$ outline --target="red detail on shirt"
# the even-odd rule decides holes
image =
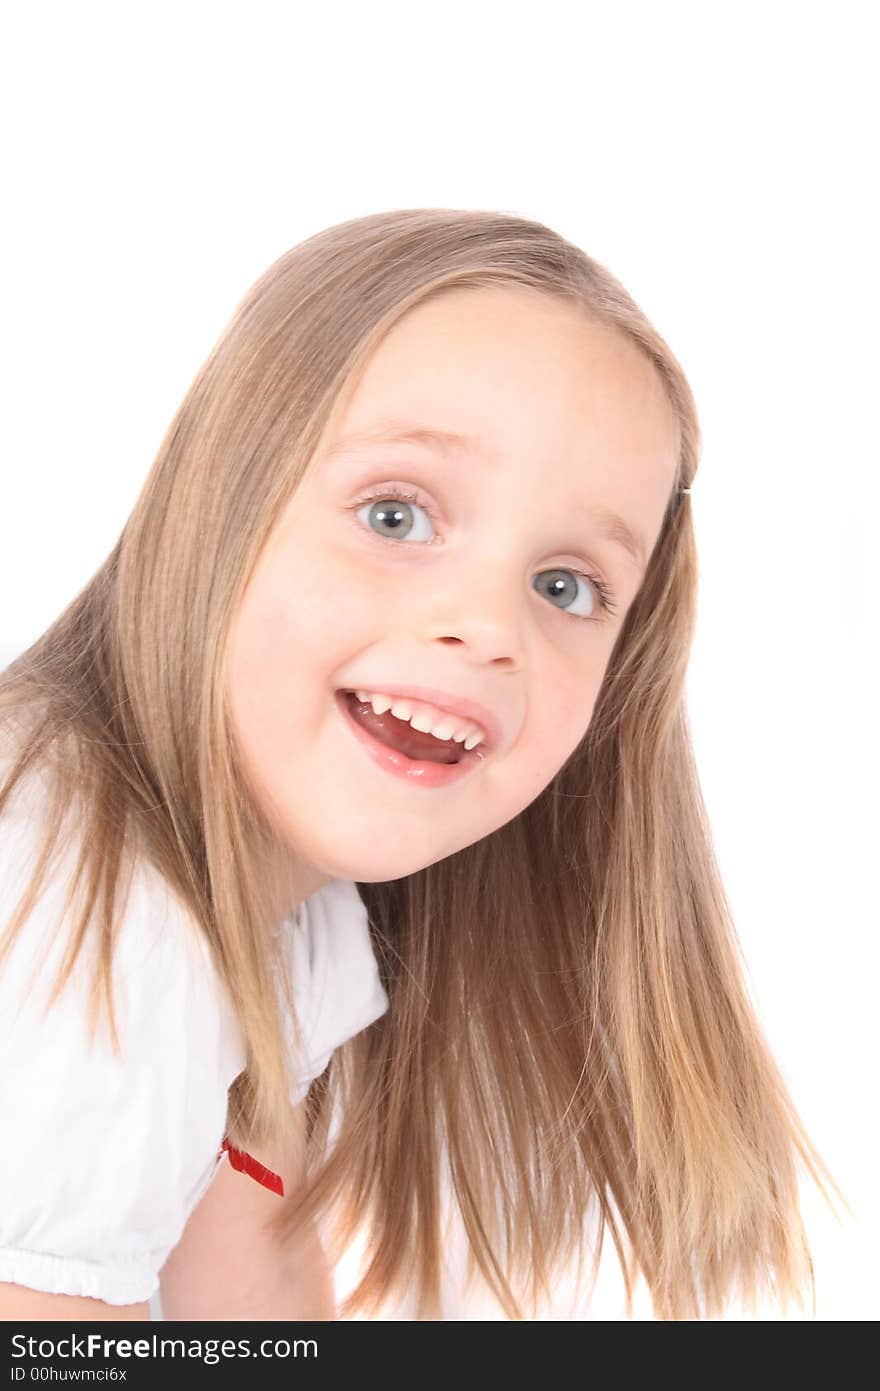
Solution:
[[[274,1173],[245,1152],[231,1145],[225,1136],[217,1160],[221,1158],[224,1151],[228,1152],[229,1162],[234,1170],[245,1173],[267,1188],[281,1196],[284,1196],[283,1182],[280,1176]]]

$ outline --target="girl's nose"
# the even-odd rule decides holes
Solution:
[[[455,575],[436,582],[433,591],[419,596],[425,607],[421,622],[422,630],[429,640],[464,645],[473,659],[482,662],[504,662],[515,667],[522,665],[528,596],[523,590],[523,575],[514,576],[511,565],[493,563],[488,555],[458,569]]]

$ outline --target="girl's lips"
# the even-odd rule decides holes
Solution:
[[[458,763],[446,764],[423,760],[414,760],[374,738],[352,715],[347,692],[339,690],[335,692],[334,702],[346,728],[351,732],[359,745],[379,767],[394,775],[405,779],[415,786],[435,788],[445,786],[464,777],[479,763],[485,760],[485,754],[479,745],[471,750],[464,750]]]

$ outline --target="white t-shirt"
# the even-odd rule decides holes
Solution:
[[[67,934],[56,929],[77,850],[68,843],[0,971],[0,1279],[47,1292],[94,1297],[116,1306],[149,1300],[158,1288],[160,1270],[222,1162],[228,1088],[246,1064],[244,1044],[228,991],[218,975],[201,932],[155,868],[144,860],[135,870],[114,956],[113,993],[122,1060],[112,1050],[103,1011],[92,1050],[88,1050],[86,992],[95,958],[90,937],[77,960],[72,980],[43,1019],[43,1009],[67,944]],[[371,944],[365,909],[354,882],[334,878],[280,925],[307,1062],[300,1055],[293,1100],[299,1102],[336,1047],[381,1016],[389,1007]],[[6,927],[33,868],[39,833],[39,780],[30,776],[0,814],[0,935]]]

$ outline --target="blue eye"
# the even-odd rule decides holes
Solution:
[[[413,513],[423,512],[432,521],[438,520],[431,508],[414,493],[407,493],[392,484],[361,499],[356,505],[357,512],[368,505],[368,520],[364,524],[381,539],[389,541],[415,540],[419,544],[435,544],[441,539],[435,532],[432,536],[412,535],[420,530],[413,522]],[[601,577],[568,567],[559,567],[541,573],[531,582],[538,593],[545,592],[541,585],[547,585],[547,593],[551,600],[568,597],[572,592],[576,603],[579,582],[586,581],[597,595],[600,608],[605,614],[614,614],[615,608],[611,591]],[[589,613],[576,613],[569,605],[559,606],[561,612],[575,618],[594,619],[595,600]]]
[[[413,529],[411,519],[413,511],[426,513],[432,520],[436,520],[431,510],[419,502],[415,494],[405,494],[391,490],[364,500],[371,504],[369,512],[370,526],[374,523],[383,528],[388,527],[389,531],[381,531],[376,533],[393,540],[413,539],[422,543],[433,544],[435,538],[430,539],[424,536],[410,536]]]
[[[583,572],[566,567],[542,572],[532,581],[533,586],[539,593],[543,591],[542,586],[546,584],[551,599],[566,597],[574,588],[574,598],[577,599],[577,582],[588,581],[598,593],[600,606],[606,612],[612,612],[607,599],[607,592],[602,581]],[[571,615],[589,618],[593,616],[592,609],[589,613],[578,615],[569,607],[565,606],[562,611]],[[574,587],[571,581],[571,576],[575,577]],[[592,606],[595,607],[595,600],[591,600]]]

